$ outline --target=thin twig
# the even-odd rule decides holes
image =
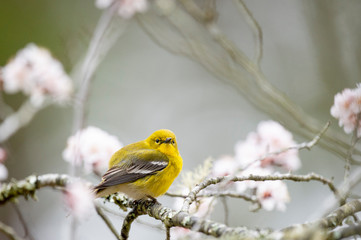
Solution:
[[[0,143],[5,141],[9,138],[21,128],[28,124],[33,118],[36,114],[39,111],[43,108],[45,108],[48,104],[46,103],[41,106],[38,107],[32,104],[30,100],[28,100],[22,104],[18,111],[6,117],[6,118],[0,125]]]
[[[105,10],[99,20],[95,29],[84,59],[81,66],[79,80],[79,87],[74,106],[73,132],[76,132],[83,128],[85,124],[86,114],[86,105],[89,92],[90,85],[92,77],[100,61],[99,55],[106,53],[101,52],[104,41],[106,34],[110,27],[114,16],[119,5],[119,1],[115,1],[110,7]],[[77,169],[75,164],[69,164],[69,174],[72,176],[76,176]],[[71,236],[76,235],[72,232],[76,231],[76,221],[69,221],[70,225]],[[76,158],[80,157],[78,152]],[[77,136],[80,137],[80,134]]]
[[[350,237],[354,236],[357,240],[356,235],[361,236],[361,224],[356,224],[358,225],[354,225],[341,228],[334,231],[329,234],[327,239],[332,240],[344,239]],[[352,239],[351,237],[350,239]]]
[[[95,207],[97,214],[100,216],[107,226],[111,231],[116,238],[116,239],[121,240],[121,239],[117,232],[115,228],[109,219],[104,213],[101,207],[102,206],[100,206],[96,204]]]
[[[131,227],[131,225],[136,218],[140,215],[139,210],[138,212],[137,207],[134,207],[127,215],[124,220],[123,223],[123,225],[121,231],[121,239],[123,240],[127,240],[129,236],[129,232]]]
[[[229,210],[226,197],[221,197],[221,201],[224,209],[223,208],[224,214],[224,222],[227,226],[229,223]]]
[[[13,228],[1,222],[0,223],[0,232],[4,233],[9,239],[14,240],[25,240],[19,236],[18,235]]]
[[[234,182],[251,180],[256,181],[267,181],[284,180],[288,180],[300,182],[318,181],[328,185],[329,188],[334,194],[337,198],[341,199],[341,197],[337,190],[331,181],[321,176],[314,173],[310,173],[312,174],[302,175],[282,174],[270,176],[259,176],[251,175],[246,177],[228,176],[219,177],[213,178],[208,179],[199,184],[194,188],[192,190],[185,199],[183,204],[182,211],[188,212],[190,205],[194,202],[196,198],[198,193],[202,190],[211,185],[217,184],[221,182],[225,182],[234,181]]]
[[[27,224],[21,211],[17,204],[13,203],[12,206],[14,209],[23,227],[24,231],[25,238],[29,238],[30,240],[34,240],[34,239],[29,229]]]
[[[328,229],[328,228],[332,229],[336,227],[341,225],[344,220],[348,217],[353,215],[361,211],[361,201],[359,200],[355,200],[348,202],[340,207],[331,212],[329,215],[323,218],[310,222],[303,224],[298,224],[291,226],[288,227],[282,230],[283,232],[300,231],[304,230],[307,228],[321,228]]]
[[[140,224],[148,227],[160,230],[164,230],[164,228],[162,224],[153,224],[142,220],[138,218],[135,221]],[[103,205],[98,204],[98,206],[102,208],[102,210],[103,210],[109,213],[119,217],[125,218],[126,216],[126,214],[124,214],[118,211],[116,211],[110,208]]]
[[[345,161],[345,167],[344,178],[344,182],[347,182],[350,172],[350,163],[356,144],[360,138],[358,135],[359,124],[361,116],[361,113],[359,113],[358,115],[357,113],[356,124],[355,129],[354,129],[350,147],[347,152],[347,155]]]
[[[170,240],[170,231],[171,227],[166,226],[166,240]]]
[[[262,58],[263,54],[263,34],[261,26],[253,15],[253,14],[246,5],[243,0],[234,0],[241,12],[243,12],[249,25],[252,29],[255,36],[255,42],[256,40],[255,49],[255,61],[258,66],[259,69]]]
[[[308,142],[304,142],[287,148],[281,149],[280,150],[264,154],[263,156],[250,163],[241,169],[239,170],[243,170],[246,169],[255,163],[263,160],[270,157],[292,150],[301,150],[305,149],[310,150],[318,143],[322,136],[327,130],[329,127],[331,122],[329,120],[322,129],[312,140]]]
[[[221,192],[217,191],[209,191],[205,192],[203,191],[197,194],[197,198],[208,197],[227,197],[238,198],[254,203],[259,204],[259,200],[254,196],[252,195],[248,195],[236,192],[230,191],[225,191]],[[164,194],[171,197],[176,197],[187,198],[188,196],[188,194],[183,194],[169,193]]]

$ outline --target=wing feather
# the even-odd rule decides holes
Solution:
[[[168,166],[168,159],[166,155],[157,151],[153,150],[145,150],[137,152],[127,154],[127,159],[121,160],[119,164],[109,169],[102,177],[103,181],[97,186],[94,189],[98,192],[108,187],[113,186],[120,184],[133,182],[137,180],[148,176],[153,175],[162,170]]]

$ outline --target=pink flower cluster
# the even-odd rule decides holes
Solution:
[[[94,212],[94,206],[93,201],[95,197],[94,196],[90,187],[84,183],[80,181],[76,181],[66,186],[66,188],[64,192],[64,199],[65,203],[68,207],[69,208],[72,215],[78,220],[83,220]]]
[[[334,98],[334,105],[332,106],[330,111],[332,116],[339,120],[339,126],[343,128],[346,133],[350,133],[357,128],[357,136],[360,137],[361,135],[361,115],[360,117],[361,109],[361,84],[357,84],[357,87],[353,89],[344,89],[341,93],[337,93]]]
[[[86,173],[94,172],[95,174],[102,175],[107,168],[108,161],[109,161],[113,153],[120,149],[122,147],[122,143],[118,139],[116,136],[113,136],[102,130],[96,127],[90,126],[86,128],[79,131],[74,135],[68,138],[67,146],[63,152],[63,158],[67,161],[74,165],[79,166],[83,165],[83,167]]]
[[[126,19],[128,19],[132,17],[135,13],[140,12],[144,12],[146,11],[148,7],[147,0],[96,0],[95,5],[100,9],[108,8],[112,4],[117,1],[119,1],[119,3],[118,14],[122,17]]]
[[[58,102],[63,102],[70,99],[72,91],[72,84],[71,80],[65,72],[61,63],[57,60],[53,58],[48,50],[39,47],[31,43],[17,53],[15,57],[9,61],[9,63],[2,69],[0,77],[0,83],[1,81],[5,92],[10,94],[20,92],[30,96],[31,102],[36,106],[40,106],[44,101],[47,96]]]
[[[263,176],[277,174],[276,170],[280,170],[293,171],[298,169],[301,165],[297,150],[288,148],[296,145],[291,133],[278,123],[273,121],[265,121],[258,124],[256,132],[249,133],[246,140],[238,142],[235,147],[235,156],[224,156],[214,162],[213,169],[213,176],[217,176],[235,175],[245,177],[252,175],[258,175]],[[234,188],[241,193],[248,191],[255,194],[261,204],[263,209],[270,211],[276,209],[283,211],[285,210],[285,203],[289,202],[289,196],[286,184],[281,181],[267,181],[263,182],[249,181],[231,183],[221,187]]]

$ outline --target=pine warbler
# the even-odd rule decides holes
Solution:
[[[153,199],[165,193],[182,169],[183,162],[178,150],[176,138],[173,132],[165,129],[161,129],[156,131],[146,139],[126,146],[114,153],[110,160],[108,171],[103,175],[101,183],[95,187],[95,192],[97,197],[106,196],[113,193],[118,192],[124,193],[135,200],[143,199],[148,197]]]

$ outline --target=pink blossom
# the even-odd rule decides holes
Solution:
[[[259,182],[258,187],[257,185],[256,195],[261,204],[262,208],[268,211],[271,211],[276,208],[277,210],[281,211],[285,211],[286,207],[286,202],[287,204],[290,200],[290,199],[287,187],[285,183],[279,180],[275,181],[269,181]]]
[[[66,204],[69,208],[71,212],[72,215],[79,220],[82,220],[91,215],[94,211],[94,206],[93,201],[95,197],[94,196],[90,188],[90,186],[88,186],[82,182],[78,181],[76,181],[66,186],[66,188],[64,192],[64,199]]]
[[[66,149],[63,152],[63,158],[67,161],[77,166],[83,165],[84,169],[86,173],[93,172],[100,175],[106,170],[108,162],[113,154],[123,146],[116,136],[109,135],[108,133],[98,128],[91,126],[88,127],[79,131],[74,135],[68,138],[67,145]]]
[[[118,1],[119,1],[119,3],[118,14],[122,17],[128,19],[132,17],[135,13],[140,12],[144,12],[147,10],[148,6],[147,0],[100,0],[96,0],[95,4],[96,6],[97,7],[101,9],[108,8],[113,2]]]
[[[17,53],[2,70],[0,79],[2,79],[4,91],[9,94],[13,93],[22,92],[27,95],[29,95],[32,103],[37,106],[41,106],[47,96],[60,103],[69,100],[72,92],[72,85],[71,80],[65,72],[61,63],[57,60],[53,58],[48,50],[44,48],[41,48],[31,43]]]
[[[298,155],[298,151],[294,149],[290,150],[284,150],[288,148],[296,145],[291,133],[289,132],[278,123],[274,121],[265,121],[260,123],[257,128],[257,132],[253,132],[249,133],[245,141],[237,143],[235,149],[236,156],[235,157],[240,163],[242,167],[247,168],[256,163],[258,159],[261,163],[260,167],[268,168],[272,168],[277,166],[285,168],[287,170],[297,170],[301,164]],[[280,151],[282,152],[278,154],[272,154]]]
[[[238,166],[238,164],[232,156],[226,155],[227,156],[223,156],[215,161],[214,161],[212,169],[212,175],[216,177],[220,177],[224,176],[231,175],[237,170]]]
[[[361,134],[361,120],[360,118],[358,124],[357,121],[358,116],[361,112],[361,84],[357,84],[357,87],[354,89],[344,89],[341,93],[337,93],[334,98],[334,105],[332,106],[330,111],[332,116],[339,120],[339,126],[344,128],[345,133],[351,133],[355,129],[357,124],[357,134],[359,137]]]

